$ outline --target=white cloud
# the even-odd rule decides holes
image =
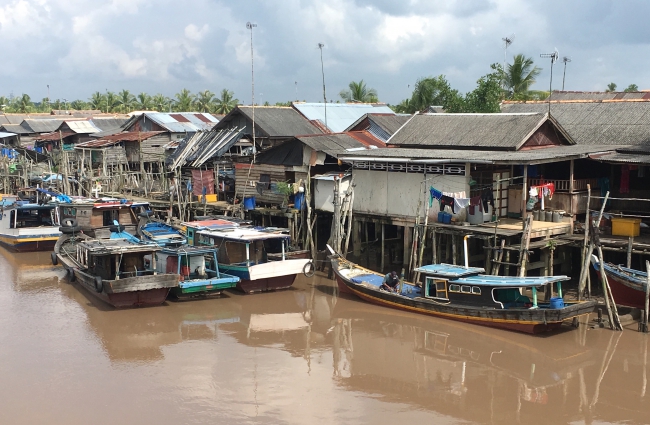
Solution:
[[[185,27],[184,33],[186,38],[190,40],[197,41],[201,41],[208,32],[209,31],[209,27],[206,23],[200,28],[193,24],[190,24]]]

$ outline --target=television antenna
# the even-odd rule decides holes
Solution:
[[[563,63],[564,63],[563,82],[562,87],[562,91],[564,91],[565,83],[566,67],[568,62],[571,62],[571,57],[569,56],[564,56],[562,59]]]
[[[503,87],[505,90],[505,75],[506,71],[507,51],[508,47],[514,42],[515,38],[515,34],[514,33],[509,36],[501,38],[505,45],[504,51],[503,74]]]
[[[550,85],[549,83],[548,111],[549,117],[550,115],[550,110],[552,91],[552,84],[553,68],[553,64],[557,61],[559,57],[559,53],[556,47],[553,53],[544,54],[540,54],[541,59],[542,58],[550,58],[551,60]]]

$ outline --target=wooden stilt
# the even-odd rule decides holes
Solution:
[[[382,222],[381,227],[381,255],[380,266],[380,270],[383,274],[384,270],[385,264],[385,226]]]
[[[452,249],[452,263],[453,265],[457,265],[457,240],[456,235],[451,235]]]
[[[432,263],[437,265],[439,256],[438,252],[436,226],[434,225],[432,229]]]
[[[493,265],[492,270],[492,275],[498,276],[500,271],[500,265],[502,261],[503,257],[504,249],[506,242],[505,238],[501,240],[501,243],[500,248],[496,253],[495,252],[496,260]],[[505,261],[508,262],[508,259]]]
[[[628,239],[627,254],[627,259],[626,264],[627,268],[631,268],[632,254],[633,243],[634,239],[633,237],[629,237]]]

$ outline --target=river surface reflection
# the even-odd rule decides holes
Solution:
[[[154,308],[118,311],[110,309],[65,279],[63,270],[49,264],[49,253],[13,254],[2,250],[0,260],[0,373],[2,377],[0,424],[114,424],[285,423],[289,424],[338,423],[354,424],[419,423],[650,423],[647,387],[647,336],[628,328],[622,333],[582,327],[541,338],[429,318],[369,305],[355,299],[338,296],[333,282],[318,276],[310,279],[300,276],[292,290],[247,296],[231,292],[218,299],[168,303]]]

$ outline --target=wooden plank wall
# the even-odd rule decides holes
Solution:
[[[272,204],[281,204],[283,200],[283,195],[276,194],[269,190],[264,190],[261,196],[257,191],[255,185],[260,179],[260,174],[270,174],[271,183],[275,183],[283,181],[287,181],[286,171],[291,171],[291,169],[284,166],[260,164],[254,165],[249,174],[249,164],[236,164],[235,176],[236,180],[235,184],[237,197],[242,195],[244,187],[249,180],[249,185],[246,190],[246,196],[255,196],[257,204],[269,203]],[[251,181],[254,186],[249,186]]]
[[[161,134],[142,141],[142,146],[141,148],[144,162],[161,162],[165,160],[165,151],[163,146],[170,142],[170,134]],[[137,141],[135,144],[137,149]],[[139,161],[139,156],[136,160]]]

